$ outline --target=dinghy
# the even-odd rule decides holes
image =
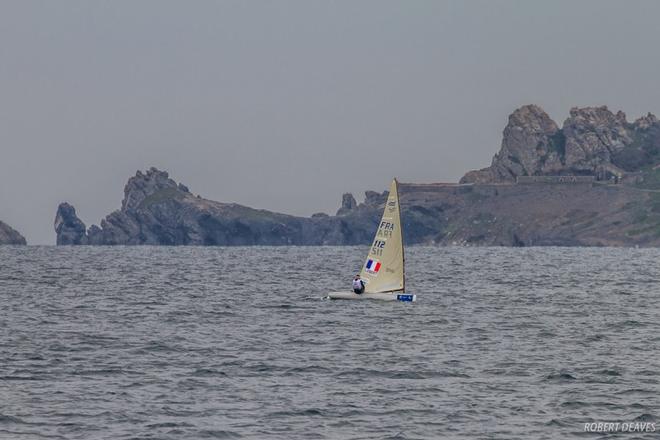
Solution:
[[[401,301],[408,302],[416,300],[416,295],[406,294],[405,289],[404,255],[398,191],[398,183],[395,178],[391,184],[388,198],[386,202],[382,218],[380,222],[372,245],[360,273],[360,278],[366,283],[364,293],[358,294],[351,291],[339,292],[332,292],[328,294],[328,299]]]

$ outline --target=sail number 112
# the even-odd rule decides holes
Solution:
[[[386,241],[382,240],[375,240],[372,246],[371,253],[371,254],[376,255],[382,255],[383,251],[385,247]]]

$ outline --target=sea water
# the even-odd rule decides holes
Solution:
[[[352,277],[362,265],[366,247],[1,247],[0,258],[0,439],[198,439],[207,438],[282,439],[485,439],[596,438],[613,435],[628,438],[656,438],[660,426],[660,250],[599,248],[458,248],[410,247],[406,249],[407,291],[418,295],[415,303],[322,300],[327,291],[350,288]],[[589,432],[605,423],[629,424],[636,427],[632,435],[619,428]]]

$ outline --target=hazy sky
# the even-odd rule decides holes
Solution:
[[[342,193],[350,190],[361,201],[364,189],[385,190],[393,175],[405,182],[457,181],[466,170],[487,166],[499,146],[508,115],[517,107],[531,102],[540,105],[561,125],[571,106],[602,105],[626,111],[630,120],[649,111],[660,114],[660,1],[311,1],[116,1],[0,1],[0,219],[18,229],[31,244],[54,244],[53,220],[58,203],[69,200],[88,226],[120,206],[125,181],[139,169],[158,166],[206,198],[301,215],[337,211]]]

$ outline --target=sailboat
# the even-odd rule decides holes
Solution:
[[[388,198],[385,205],[383,214],[369,252],[360,273],[360,277],[365,283],[364,293],[358,294],[351,291],[341,292],[332,292],[328,294],[328,299],[402,301],[407,302],[416,301],[416,295],[405,294],[405,281],[404,254],[398,190],[398,183],[395,178],[391,184]]]

